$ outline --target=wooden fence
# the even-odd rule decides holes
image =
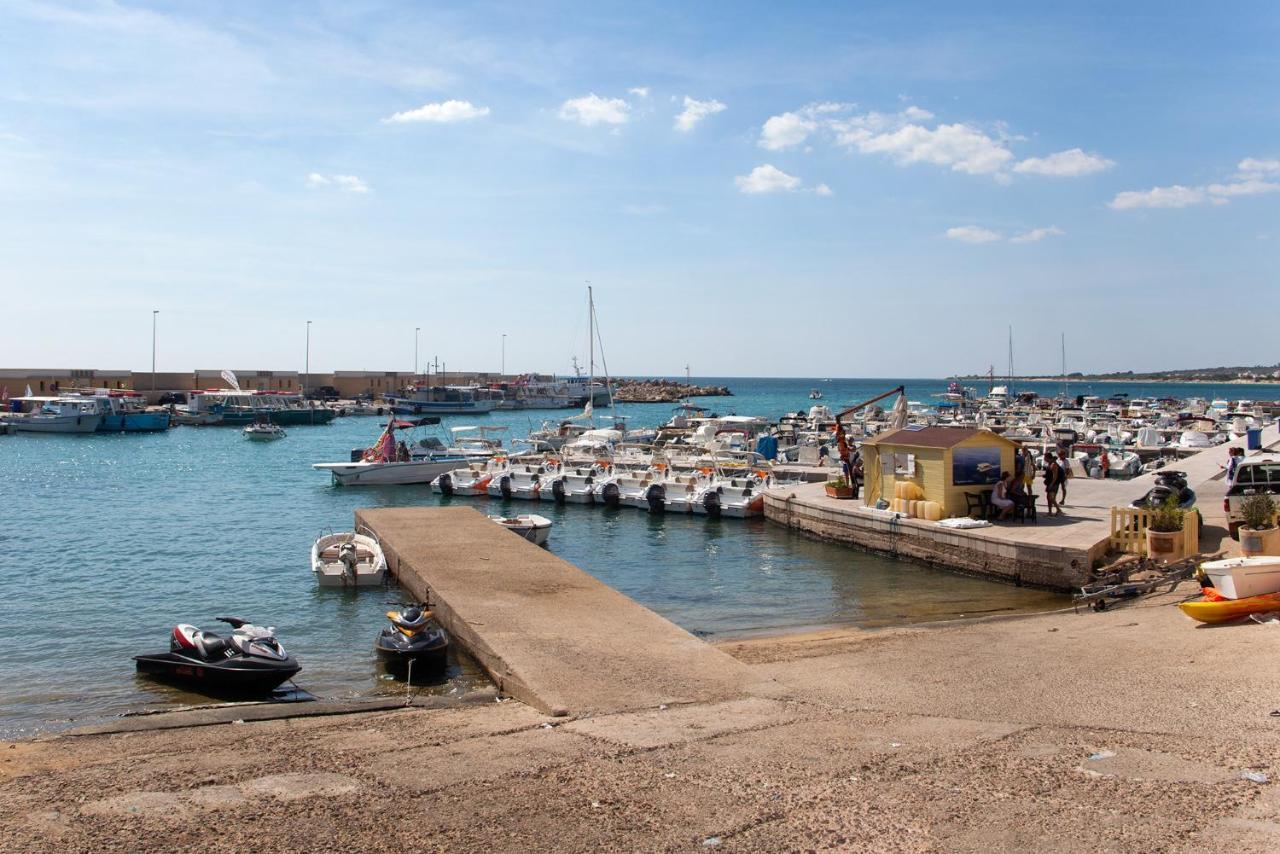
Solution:
[[[1121,507],[1111,507],[1110,545],[1113,550],[1125,553],[1145,556],[1147,552],[1146,531],[1150,521],[1151,510],[1143,508]],[[1180,555],[1193,555],[1199,553],[1199,516],[1195,510],[1187,511],[1183,532],[1183,545]]]

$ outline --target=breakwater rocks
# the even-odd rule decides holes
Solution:
[[[729,388],[722,386],[701,386],[682,383],[676,381],[659,379],[648,380],[624,380],[617,383],[614,390],[614,399],[619,402],[675,402],[687,397],[716,396],[733,396]]]

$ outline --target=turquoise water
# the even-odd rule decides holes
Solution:
[[[319,591],[307,567],[310,544],[323,529],[349,530],[357,507],[431,505],[443,501],[424,486],[338,488],[309,464],[346,459],[351,448],[369,444],[380,430],[376,418],[346,418],[325,426],[290,428],[288,438],[274,443],[250,443],[234,428],[177,428],[162,434],[0,437],[0,478],[5,486],[0,569],[5,594],[0,605],[0,732],[15,735],[193,699],[133,676],[132,654],[164,649],[172,624],[181,621],[218,629],[213,617],[229,613],[276,627],[282,640],[304,665],[297,683],[318,697],[362,696],[404,689],[378,674],[371,645],[394,591]],[[537,507],[556,522],[549,549],[693,632],[714,636],[771,628],[839,623],[889,625],[997,610],[1022,610],[1057,605],[1061,599],[811,541],[758,520],[712,520],[590,507]],[[772,415],[809,407],[808,389],[819,386],[832,407],[869,397],[901,381],[705,379],[734,388],[736,396],[701,401],[720,412]],[[1192,392],[1157,385],[1158,392],[1128,389],[1133,394],[1159,393],[1267,397],[1259,387],[1194,387]],[[496,413],[481,420],[511,425],[514,436],[563,413]],[[635,427],[662,422],[671,410],[665,404],[619,407]],[[438,691],[464,690],[481,676],[463,659]],[[531,505],[453,498],[487,512],[527,512]],[[910,399],[928,400],[946,381],[906,381]],[[444,427],[476,420],[451,417]]]

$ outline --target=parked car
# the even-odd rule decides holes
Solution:
[[[334,387],[330,385],[325,385],[306,390],[305,398],[311,400],[331,401],[338,400],[340,396],[338,390]]]
[[[1243,500],[1250,495],[1266,492],[1280,499],[1280,461],[1269,457],[1260,459],[1250,459],[1240,464],[1224,499],[1224,510],[1227,517],[1228,529],[1232,538],[1239,540],[1239,529],[1243,522],[1241,507]]]

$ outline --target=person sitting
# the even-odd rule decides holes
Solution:
[[[404,441],[398,443],[396,455],[396,462],[407,462],[411,461],[410,451]]]
[[[999,511],[999,520],[1009,519],[1013,514],[1016,506],[1014,499],[1010,497],[1010,485],[1011,475],[1007,472],[1002,472],[1000,478],[993,491],[991,502]]]

